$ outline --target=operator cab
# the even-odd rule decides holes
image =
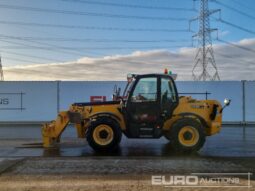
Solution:
[[[125,118],[127,128],[125,133],[127,137],[132,138],[157,138],[161,137],[162,133],[162,128],[165,120],[171,118],[172,114],[174,110],[178,105],[178,94],[173,77],[177,78],[176,75],[162,74],[147,74],[145,75],[128,75],[128,83],[125,89],[123,97],[123,111]]]

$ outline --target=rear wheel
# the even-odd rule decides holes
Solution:
[[[117,147],[121,140],[122,133],[118,123],[113,120],[109,118],[99,118],[92,122],[87,132],[87,139],[88,143],[94,150],[99,151],[114,151]]]
[[[172,127],[170,131],[166,137],[171,140],[170,141],[171,146],[175,151],[180,152],[195,152],[199,150],[204,145],[205,141],[205,134],[204,129],[200,122],[194,119],[189,118],[185,118],[177,121]]]

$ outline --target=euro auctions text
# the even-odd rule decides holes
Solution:
[[[238,187],[245,187],[247,188],[252,187],[250,183],[250,179],[251,173],[193,173],[189,175],[152,175],[151,178],[151,184],[155,186],[172,187],[229,187],[233,188]]]

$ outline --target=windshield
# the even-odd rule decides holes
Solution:
[[[139,79],[138,83],[136,83],[136,86],[132,94],[132,99],[131,97],[132,102],[142,102],[149,101],[147,102],[156,101],[157,99],[157,77],[145,77]]]

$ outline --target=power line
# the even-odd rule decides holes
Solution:
[[[109,46],[103,47],[67,47],[59,46],[43,42],[36,42],[36,41],[20,39],[20,40],[29,41],[33,43],[39,44],[42,45],[47,45],[45,46],[40,46],[30,45],[18,42],[13,42],[8,40],[4,40],[0,38],[0,41],[9,43],[17,45],[22,45],[20,46],[4,46],[0,47],[2,49],[23,49],[21,50],[28,49],[34,49],[50,51],[54,50],[55,51],[71,54],[82,56],[84,56],[84,53],[80,51],[85,50],[89,50],[90,53],[92,49],[99,50],[108,50],[108,49],[112,50],[116,50],[120,49],[123,50],[127,50],[132,49],[130,50],[139,49],[160,49],[164,48],[166,49],[171,48],[175,48],[190,47],[188,46],[180,45],[168,46],[164,47],[160,46],[156,46],[136,47],[107,47]],[[186,42],[186,40],[183,40],[183,42]],[[95,53],[98,55],[101,55],[97,53]]]
[[[73,51],[80,50],[96,49],[98,50],[103,49],[101,50],[108,49],[135,49],[139,48],[144,49],[151,48],[151,49],[155,48],[160,49],[164,47],[159,46],[149,47],[150,46],[142,47],[107,47],[109,46],[105,47],[66,47],[54,45],[48,43],[42,42],[37,42],[32,40],[19,38],[19,40],[27,41],[31,41],[30,42],[42,45],[47,45],[47,47],[30,45],[18,42],[13,42],[8,40],[2,39],[0,34],[0,41],[18,45],[22,45],[20,46],[3,46],[0,48],[5,49],[38,49],[50,51],[51,50],[56,50],[60,51],[61,50],[65,52],[64,50],[69,50]],[[184,47],[182,44],[182,46],[178,46],[177,45],[173,46],[169,46],[163,48],[177,48]],[[71,54],[69,53],[73,54],[75,52],[68,52],[67,53]],[[83,54],[79,54],[80,56],[84,56]],[[4,36],[7,37],[13,37],[11,36]],[[183,42],[186,42],[186,40],[183,40]],[[108,39],[103,39],[106,40]],[[170,39],[169,41],[171,41]]]
[[[26,57],[31,58],[41,59],[50,61],[59,62],[66,62],[62,60],[48,58],[39,56],[25,54],[14,52],[3,50],[5,51],[1,50],[1,52],[14,55]]]
[[[254,12],[255,10],[255,9],[253,9],[247,5],[242,3],[239,1],[235,0],[231,0],[231,2],[233,2],[238,5],[250,10]]]
[[[30,40],[25,40],[23,41],[27,42],[29,41],[33,43],[42,45],[43,44],[48,46],[40,49],[43,50],[48,51],[52,52],[52,51],[64,53],[75,55],[81,56],[85,56],[83,50],[82,52],[78,50],[74,50],[70,48],[69,50],[59,50],[58,46],[51,44],[43,42],[39,42]],[[38,49],[37,46],[32,45],[24,43],[18,42],[14,42],[7,40],[0,39],[0,41],[8,43],[17,45],[21,45],[21,47],[16,48],[12,47],[13,48],[9,47],[8,49]],[[98,53],[96,53],[90,50],[91,51],[86,51],[86,53],[92,53],[97,55],[101,55]],[[23,46],[28,48],[21,48]]]
[[[114,42],[127,43],[161,43],[168,42],[166,43],[173,42],[187,42],[191,40],[187,39],[181,39],[177,40],[171,39],[150,40],[139,40],[121,39],[97,39],[85,38],[87,39],[81,38],[68,38],[44,37],[36,37],[18,36],[14,36],[4,35],[0,34],[0,39],[10,39],[23,40],[27,41],[28,40],[49,41],[62,41],[67,42],[65,41],[78,42],[103,42],[110,43]]]
[[[27,49],[31,49],[48,50],[116,50],[124,50],[133,49],[131,50],[138,49],[163,49],[176,48],[191,47],[193,46],[182,46],[178,45],[180,46],[154,46],[136,47],[107,47],[109,46],[101,47],[68,47],[60,46],[52,47],[34,46],[4,46],[0,47],[2,49],[23,49],[21,50]]]
[[[160,47],[156,46],[152,47],[147,46],[145,47],[108,47],[110,46],[104,47],[66,47],[54,45],[48,43],[42,42],[37,42],[32,40],[26,39],[18,39],[20,40],[27,41],[25,42],[30,41],[30,42],[42,45],[48,45],[45,47],[41,46],[37,46],[23,43],[19,42],[14,42],[0,38],[0,41],[9,43],[17,45],[22,45],[20,46],[3,46],[0,48],[11,49],[38,49],[50,51],[51,50],[58,50],[56,51],[72,54],[74,54],[74,52],[68,52],[65,50],[72,50],[74,51],[88,49],[96,49],[98,50],[103,49],[101,50],[108,49],[129,49],[144,48],[142,49],[149,48],[161,48],[161,45]],[[174,45],[176,46],[169,46],[166,48],[183,47],[185,46],[180,46]],[[79,54],[77,55],[84,56],[84,54]],[[185,41],[182,42],[186,42],[186,39]]]
[[[246,13],[246,12],[241,11],[236,8],[229,6],[227,4],[220,2],[216,0],[215,0],[211,2],[214,2],[226,8],[228,8],[228,9],[240,14],[247,17],[251,19],[255,19],[255,17],[251,15]]]
[[[248,48],[243,46],[232,43],[218,38],[219,39],[215,39],[218,41],[229,45],[233,47],[234,47],[247,51],[254,53],[255,53],[255,50],[253,49]]]
[[[146,28],[128,28],[110,27],[106,27],[90,26],[72,25],[51,24],[40,23],[26,22],[10,21],[6,21],[0,20],[0,24],[11,25],[31,26],[36,27],[58,28],[73,29],[92,30],[113,31],[119,31],[138,32],[170,32],[168,33],[177,32],[184,32],[186,33],[191,32],[187,29],[166,29],[160,28],[162,29]]]
[[[4,4],[0,4],[0,8],[23,11],[41,12],[52,13],[63,14],[70,15],[89,16],[104,17],[122,19],[134,19],[151,20],[155,20],[170,21],[168,20],[177,21],[188,21],[188,18],[174,17],[158,17],[142,16],[124,15],[118,14],[102,13],[84,12],[67,10],[49,9],[40,8],[23,6],[9,5]]]
[[[12,52],[4,50],[6,51],[3,52],[8,53],[12,53],[10,54],[25,56],[33,58],[40,58],[44,59],[43,57],[33,56],[22,54]],[[136,49],[134,48],[128,47],[122,48],[124,47],[111,47],[110,49]],[[27,49],[36,49],[36,47],[34,46],[27,45],[23,44],[29,48],[24,48]],[[28,62],[28,61],[29,60],[21,60],[21,59],[19,60],[15,59],[15,61]],[[140,47],[143,48],[160,48],[158,47]],[[103,47],[99,49],[105,50],[103,49],[107,49],[110,47]],[[101,55],[105,56],[103,54],[97,53],[98,55],[103,56]],[[115,60],[117,61],[113,61],[113,62],[122,61],[124,60]],[[126,61],[124,62],[132,63],[132,61]],[[33,61],[29,61],[30,63],[36,63]],[[49,47],[43,47],[43,49],[44,49]],[[13,43],[16,44],[21,44],[19,43]],[[178,46],[174,46],[172,47],[176,47]],[[178,47],[182,47],[184,46],[180,46]],[[68,49],[70,48],[72,47],[68,47]],[[38,48],[41,49],[41,47]],[[52,50],[52,48],[49,49]],[[171,47],[166,47],[169,48]],[[58,61],[60,60],[55,60]],[[60,61],[63,62],[65,61]],[[22,49],[24,49],[23,47]],[[48,60],[50,60],[49,58]],[[135,63],[134,61],[133,63]]]
[[[79,51],[75,50],[73,51],[59,50],[55,50],[55,52],[59,52],[64,53],[75,55],[81,56],[85,56],[84,53],[84,52]],[[56,45],[43,42],[39,41],[31,40],[22,40],[25,41],[25,42],[30,41],[31,43],[40,44],[40,45],[43,44],[51,47],[51,46],[55,47],[53,46],[57,46]],[[35,33],[40,33],[52,35],[51,33],[45,32],[43,30],[43,32],[39,30],[31,29],[29,29],[29,31],[32,31],[30,30],[37,32]],[[86,51],[86,53],[92,53],[97,55],[98,53],[93,52],[95,53],[92,52],[94,51]],[[19,45],[25,45],[26,47],[26,44],[22,43],[24,44],[20,44],[19,42]],[[59,35],[56,36],[56,34],[54,35],[57,39]],[[8,43],[13,43],[11,44],[15,43],[14,44],[16,43],[8,41]],[[28,29],[24,28],[26,30],[28,30]],[[20,27],[18,28],[22,28],[23,27]],[[1,38],[0,40],[1,42]],[[21,40],[23,39],[19,39]]]
[[[16,58],[3,56],[3,58],[7,60],[11,60],[21,62],[25,63],[23,62],[27,63],[31,63],[35,64],[36,63],[41,64],[45,64],[41,62],[36,62],[29,60]]]
[[[3,58],[8,60],[12,60],[20,62],[35,63],[41,64],[45,64],[46,63],[31,61],[32,60],[16,59],[18,58],[8,57],[4,56]],[[117,59],[115,60],[111,60],[111,62],[122,62],[134,64],[144,63],[148,63],[147,62],[139,61],[125,60],[121,59]],[[228,59],[235,60],[236,62],[236,58],[233,58],[233,57],[229,55],[223,54],[216,52],[216,54]],[[242,60],[243,63],[252,64],[254,64],[255,62],[251,62],[246,60]],[[218,67],[219,69],[223,68],[223,69],[227,67]],[[72,64],[75,64],[75,62],[72,62]]]
[[[24,40],[26,41],[42,45],[45,45],[51,47],[59,47],[57,45],[48,43],[46,42],[40,42],[33,40]],[[67,50],[60,50],[62,51],[58,50],[59,52],[66,53],[74,55],[85,56],[78,51],[74,50],[70,50],[66,51]]]
[[[165,10],[183,11],[195,11],[195,9],[191,8],[172,7],[152,6],[139,5],[131,4],[126,4],[107,2],[94,1],[82,0],[63,0],[61,1],[69,2],[82,3],[96,5],[112,6],[119,7],[130,8],[147,9]]]
[[[37,47],[35,46],[22,43],[18,42],[13,42],[8,40],[4,40],[0,39],[0,41],[12,44],[20,45],[22,45],[20,46],[24,48],[18,48],[21,49],[25,49],[24,47],[32,49],[37,49]],[[41,49],[46,51],[50,51],[54,50],[58,52],[70,54],[75,55],[84,56],[84,55],[79,53],[66,51],[63,50],[53,49],[50,50],[49,48],[53,47],[52,46],[54,47],[54,45],[50,45],[48,48]],[[42,42],[41,42],[35,42],[33,43],[42,44]],[[14,48],[9,48],[12,49],[16,49]],[[1,49],[4,47],[0,47]]]
[[[235,56],[239,58],[240,58],[240,55],[228,55],[216,52],[215,51],[216,54],[222,56],[222,57],[237,61],[237,58],[233,58],[233,56]],[[242,63],[253,64],[255,64],[255,62],[252,62],[245,60],[242,59]]]
[[[220,18],[215,20],[218,21],[222,23],[230,26],[241,30],[248,33],[253,34],[255,34],[255,31],[245,28],[242,27],[233,23],[226,21]]]

